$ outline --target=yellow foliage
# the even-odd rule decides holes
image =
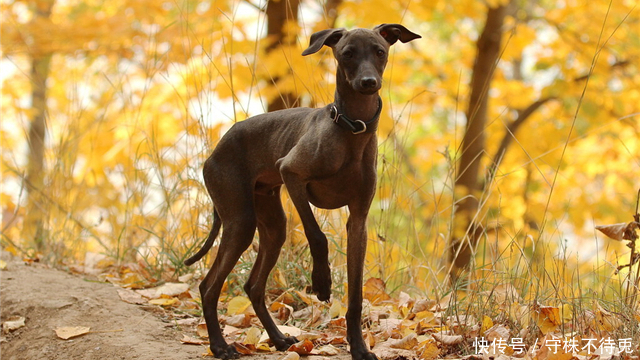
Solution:
[[[201,180],[202,164],[229,125],[266,110],[268,102],[284,93],[292,93],[304,105],[320,106],[332,102],[336,67],[329,48],[309,57],[300,56],[312,31],[326,28],[325,18],[310,15],[304,3],[299,23],[283,23],[287,42],[268,53],[264,50],[270,39],[260,38],[265,14],[242,10],[237,0],[210,4],[135,2],[93,0],[57,2],[49,18],[36,16],[31,8],[20,9],[22,2],[6,2],[1,5],[3,66],[1,143],[3,235],[18,245],[32,246],[32,239],[21,239],[26,191],[22,176],[27,162],[29,122],[35,113],[31,101],[31,59],[52,53],[47,89],[47,133],[40,207],[50,210],[44,220],[47,241],[74,249],[91,248],[120,256],[136,256],[132,248],[170,246],[176,238],[182,247],[204,237],[209,229],[211,205]],[[540,246],[537,229],[546,224],[543,235],[556,234],[557,227],[568,227],[572,238],[593,241],[590,222],[615,223],[628,221],[637,186],[639,142],[637,114],[640,110],[640,76],[633,60],[640,57],[638,14],[629,2],[596,1],[590,4],[569,2],[562,7],[538,1],[507,15],[501,57],[487,93],[489,119],[479,175],[481,182],[503,138],[513,140],[486,191],[471,194],[483,203],[476,218],[495,227],[495,249],[488,249],[484,260],[491,265],[505,248],[528,255]],[[424,36],[420,41],[392,46],[381,93],[385,105],[379,126],[379,186],[369,219],[367,274],[386,280],[390,288],[411,284],[426,292],[446,276],[450,235],[466,231],[464,222],[452,222],[457,202],[469,193],[454,185],[465,125],[471,75],[477,49],[477,39],[485,23],[487,8],[505,4],[505,0],[389,2],[341,1],[335,26],[370,28],[381,23],[401,23]],[[330,219],[319,212],[338,268],[343,265],[346,211]],[[288,236],[294,247],[303,248],[307,243],[296,211],[283,194],[289,221]],[[534,101],[552,96],[511,135],[507,129]],[[583,97],[587,76],[596,53],[598,57]]]

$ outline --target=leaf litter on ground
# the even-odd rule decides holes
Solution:
[[[573,360],[611,360],[604,354],[585,354],[581,351],[567,352],[560,356],[556,353],[540,350],[547,347],[545,342],[572,336],[578,339],[593,338],[601,343],[619,333],[623,323],[621,315],[608,310],[595,300],[589,309],[574,310],[569,306],[544,305],[534,301],[527,303],[512,284],[501,284],[477,293],[500,307],[500,315],[493,318],[482,314],[457,314],[463,307],[456,303],[452,292],[437,299],[415,298],[402,291],[394,298],[387,292],[385,282],[378,278],[369,278],[363,286],[363,319],[365,340],[375,354],[382,360],[411,359],[430,360],[438,358],[481,359]],[[294,289],[282,289],[270,292],[271,298],[267,306],[281,331],[300,340],[289,349],[283,357],[309,356],[322,358],[349,353],[346,338],[346,297],[340,299],[335,296],[329,304],[320,301],[313,295]],[[101,276],[119,288],[118,293],[123,301],[141,306],[165,318],[169,326],[175,327],[183,333],[182,344],[208,345],[208,335],[206,325],[200,317],[201,311],[197,276],[183,276],[176,282],[159,283],[151,278],[141,264],[109,268],[110,272]],[[236,347],[241,354],[272,353],[276,351],[257,317],[249,299],[245,296],[225,293],[221,301],[219,316],[225,338]],[[576,317],[588,322],[588,334],[562,333],[562,328],[570,328]],[[623,360],[635,359],[622,352],[619,357]],[[522,344],[512,342],[516,339],[523,339]],[[484,341],[483,346],[478,346],[479,341]]]

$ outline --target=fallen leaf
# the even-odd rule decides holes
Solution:
[[[415,302],[415,300],[409,296],[409,295],[404,292],[400,292],[398,296],[398,305],[397,305],[403,317],[406,317],[409,313],[413,306]]]
[[[147,302],[140,294],[132,290],[128,289],[117,289],[118,294],[121,300],[122,300],[128,303],[140,305],[142,304],[146,304]]]
[[[394,319],[388,318],[390,319],[381,319],[379,322],[380,330],[380,334],[385,338],[386,338],[390,337],[394,330],[396,330],[398,327],[402,322],[402,320],[398,319]]]
[[[20,316],[11,316],[13,317],[9,317],[6,321],[2,322],[2,331],[5,333],[16,330],[17,329],[25,326],[25,318]]]
[[[147,280],[139,274],[135,272],[128,272],[123,275],[121,280],[120,285],[125,288],[136,289],[140,289],[146,287],[148,284]]]
[[[306,304],[308,305],[312,305],[314,301],[313,300],[309,295],[300,291],[296,290],[294,292],[297,297]]]
[[[278,287],[284,289],[288,288],[287,282],[286,279],[280,270],[276,268],[272,273],[272,277]]]
[[[183,336],[181,340],[182,343],[187,344],[198,345],[202,345],[209,344],[209,341],[205,339],[202,339],[188,336],[183,334]]]
[[[269,307],[269,311],[271,312],[275,312],[279,310],[283,307],[287,306],[287,305],[279,301],[274,301]]]
[[[256,345],[258,344],[262,334],[261,330],[255,327],[252,327],[247,330],[245,334],[245,338],[243,342],[245,344]]]
[[[493,322],[491,318],[485,315],[484,315],[482,320],[481,329],[481,333],[485,333],[486,331],[494,326]]]
[[[239,353],[243,355],[249,355],[253,354],[253,351],[246,346],[245,346],[242,344],[235,342],[232,344],[238,352]]]
[[[506,326],[499,324],[497,324],[484,332],[486,339],[492,342],[499,339],[508,340],[509,340],[510,333],[509,329],[505,327]]]
[[[540,330],[543,334],[547,334],[556,331],[562,323],[560,312],[558,307],[546,306],[538,306],[535,310],[533,315],[537,325]]]
[[[328,345],[324,345],[312,350],[312,353],[316,355],[328,356],[332,356],[340,354],[340,350],[334,346],[330,344],[326,344]]]
[[[438,312],[447,310],[450,305],[451,301],[451,293],[449,293],[440,300],[440,302],[432,306],[429,310],[433,312]]]
[[[55,329],[56,335],[60,338],[65,340],[86,334],[90,332],[90,327],[77,326],[75,327],[60,327]]]
[[[280,360],[298,360],[300,359],[300,355],[298,353],[294,352],[287,352],[287,354]]]
[[[435,301],[427,299],[420,299],[415,302],[412,309],[411,310],[412,313],[416,314],[421,312],[426,311],[435,305]]]
[[[189,273],[178,277],[178,280],[183,283],[185,283],[193,279],[194,275],[193,273]]]
[[[203,338],[208,338],[208,329],[206,323],[201,323],[196,326],[196,331],[197,335]]]
[[[373,304],[376,304],[382,301],[390,300],[390,296],[386,292],[386,286],[383,280],[378,278],[369,278],[364,285],[363,293],[363,297],[368,300]]]
[[[7,266],[7,265],[6,261],[2,260],[0,260],[0,270],[5,270]]]
[[[293,312],[293,307],[289,305],[285,305],[281,307],[280,307],[277,312],[275,316],[281,323],[286,323],[290,318]]]
[[[172,306],[178,303],[178,299],[174,298],[159,298],[157,299],[152,299],[148,301],[149,304],[163,306]]]
[[[448,346],[455,345],[462,343],[463,339],[463,335],[449,335],[441,333],[436,333],[432,334],[433,338],[440,343],[441,343]]]
[[[227,307],[227,315],[236,315],[244,313],[248,309],[251,304],[251,300],[246,297],[242,296],[236,296],[229,301]]]
[[[281,325],[277,325],[277,328],[286,336],[291,336],[295,337],[299,336],[302,332],[302,330],[296,327],[290,326]],[[269,339],[268,334],[264,332],[261,337],[259,341],[260,343],[265,342]]]
[[[610,312],[604,308],[598,303],[596,302],[595,320],[598,328],[606,331],[611,332],[618,329],[618,328],[622,327],[623,323],[620,319]]]
[[[271,352],[272,350],[270,346],[266,343],[265,342],[261,342],[256,345],[256,350],[258,351]]]
[[[329,310],[329,315],[331,319],[334,319],[340,317],[345,316],[347,309],[342,303],[339,299],[334,299]]]
[[[313,344],[311,341],[307,340],[303,340],[290,346],[288,350],[286,350],[290,352],[292,351],[299,354],[300,355],[310,355],[312,350],[313,350]]]
[[[389,347],[393,348],[398,349],[410,350],[415,348],[418,344],[417,335],[416,333],[411,333],[405,337],[401,339],[395,340],[390,340],[389,343]]]
[[[189,285],[184,283],[167,283],[155,288],[156,292],[156,297],[161,297],[159,296],[165,295],[173,297],[173,296],[177,296],[188,291],[189,289]]]
[[[420,359],[425,360],[433,360],[439,357],[440,353],[440,350],[437,345],[433,342],[427,342],[423,347],[420,355]]]
[[[384,343],[381,343],[371,351],[379,358],[377,359],[383,360],[416,359],[418,355],[414,351],[399,349],[395,349],[391,348]]]
[[[376,340],[374,336],[370,330],[368,328],[366,331],[365,341],[371,350],[372,349],[374,348],[376,344]]]
[[[530,307],[526,305],[522,305],[518,302],[510,304],[509,308],[509,312],[511,319],[519,323],[523,329],[529,327],[530,320],[533,316],[530,316],[531,311]]]
[[[239,328],[226,324],[223,329],[223,335],[227,336],[239,333],[242,331]]]
[[[320,333],[313,331],[304,331],[299,334],[300,335],[294,336],[299,340],[308,340],[313,341],[318,340],[324,337],[324,335]]]
[[[237,328],[246,328],[250,326],[251,324],[251,317],[245,314],[240,314],[228,317],[224,318],[224,323],[228,325],[230,325]]]
[[[548,334],[540,341],[541,345],[534,355],[534,360],[571,360],[574,356],[570,353],[565,353],[565,350],[562,345],[562,340],[551,335],[552,334]],[[553,340],[554,342],[560,346],[555,347],[550,345]]]

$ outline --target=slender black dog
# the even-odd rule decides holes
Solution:
[[[375,360],[376,356],[368,350],[363,338],[361,327],[363,268],[367,242],[366,221],[376,187],[377,129],[382,103],[378,93],[382,83],[382,75],[387,63],[389,47],[399,40],[405,43],[421,37],[398,24],[383,24],[371,29],[331,29],[319,31],[311,36],[310,45],[301,55],[314,54],[326,45],[331,48],[338,64],[335,99],[332,104],[320,109],[296,108],[262,114],[235,124],[222,138],[204,165],[204,180],[214,205],[214,223],[205,244],[194,256],[186,260],[185,264],[190,265],[202,258],[211,247],[220,229],[224,225],[218,252],[213,265],[200,286],[204,315],[208,328],[211,350],[216,357],[226,359],[239,357],[237,350],[225,342],[217,317],[217,304],[223,283],[241,255],[250,245],[257,227],[260,244],[256,262],[244,287],[260,320],[276,348],[283,351],[298,340],[293,337],[287,337],[278,330],[265,305],[265,285],[269,274],[276,262],[285,239],[286,217],[281,203],[280,190],[283,182],[301,218],[313,260],[312,288],[320,300],[329,301],[331,291],[331,277],[328,259],[328,245],[326,237],[316,222],[310,203],[320,208],[333,209],[348,206],[349,216],[347,224],[348,286],[347,338],[353,359]]]

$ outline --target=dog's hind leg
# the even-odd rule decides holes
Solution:
[[[219,212],[223,225],[223,230],[217,255],[211,268],[199,287],[201,295],[204,315],[208,330],[211,350],[215,357],[225,360],[240,357],[234,346],[227,344],[221,332],[217,311],[217,307],[222,287],[227,277],[244,251],[249,247],[252,242],[256,227],[256,220],[251,191],[245,192],[238,191],[232,204],[221,204]],[[247,194],[241,197],[237,194]]]
[[[255,195],[255,202],[258,232],[260,241],[257,259],[253,267],[249,278],[244,288],[250,299],[256,314],[262,323],[271,340],[278,350],[285,351],[298,340],[294,337],[287,337],[277,328],[265,305],[265,289],[269,274],[275,265],[286,237],[286,216],[281,203],[279,187],[274,195]]]

